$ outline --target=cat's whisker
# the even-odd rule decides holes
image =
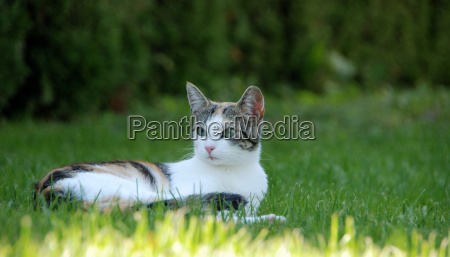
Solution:
[[[192,158],[194,154],[193,155],[193,150],[194,148],[193,143],[190,143],[189,145],[183,148],[178,149],[177,151],[180,152],[188,152],[184,154],[180,159],[181,160],[186,160]]]
[[[270,157],[267,159],[263,158],[265,159],[261,158],[261,160],[273,160],[273,158],[263,150],[261,150],[261,153],[265,156]]]
[[[191,151],[194,149],[194,145],[192,142],[184,148],[182,148],[178,149],[178,152]]]
[[[186,155],[182,156],[180,160],[186,160],[190,159],[194,157],[194,154],[192,153],[187,153],[189,154],[184,154]]]

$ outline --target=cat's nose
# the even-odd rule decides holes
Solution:
[[[213,146],[205,146],[205,148],[209,155],[211,155],[211,152],[216,148]]]

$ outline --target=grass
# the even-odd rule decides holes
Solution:
[[[32,185],[49,170],[73,162],[121,159],[138,159],[158,162],[175,161],[190,153],[190,142],[181,140],[149,141],[140,133],[135,141],[127,140],[126,115],[106,113],[98,116],[87,116],[68,123],[26,120],[16,121],[2,121],[0,128],[0,255],[34,256],[39,255],[59,256],[98,255],[180,255],[180,251],[188,255],[234,254],[239,255],[271,255],[289,252],[295,255],[389,255],[410,256],[423,255],[448,256],[450,191],[450,91],[422,87],[411,91],[386,90],[369,94],[351,91],[339,92],[320,97],[302,92],[294,92],[282,101],[274,97],[266,96],[266,120],[273,121],[281,120],[284,115],[296,115],[315,124],[315,141],[282,141],[273,139],[263,142],[262,163],[270,179],[269,192],[260,209],[261,214],[273,213],[286,216],[288,220],[284,225],[269,226],[265,224],[239,225],[217,223],[210,219],[202,220],[197,212],[168,212],[164,210],[141,210],[134,213],[114,212],[108,215],[100,214],[93,209],[88,211],[74,210],[64,207],[56,209],[43,208],[33,209]],[[156,107],[134,106],[135,114],[142,114],[149,120],[178,120],[188,112],[186,99],[162,98]]]

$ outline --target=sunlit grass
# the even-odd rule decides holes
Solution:
[[[329,238],[321,238],[319,247],[312,245],[302,236],[298,229],[286,229],[280,234],[268,238],[268,228],[263,228],[254,238],[245,226],[237,230],[232,222],[226,224],[215,220],[212,216],[200,219],[194,215],[185,221],[184,211],[172,212],[167,212],[162,220],[156,220],[154,230],[148,230],[148,212],[144,210],[132,214],[136,224],[136,228],[129,236],[125,236],[120,230],[115,228],[120,220],[94,213],[87,215],[76,213],[70,216],[68,223],[58,222],[58,217],[52,217],[55,221],[52,230],[39,239],[32,238],[33,221],[30,216],[22,217],[20,223],[20,236],[17,241],[11,244],[1,244],[0,255],[29,256],[446,256],[448,245],[447,237],[437,244],[436,248],[435,235],[431,234],[427,240],[416,233],[412,235],[412,244],[406,248],[395,246],[389,244],[381,247],[373,243],[371,238],[356,237],[353,218],[347,217],[345,221],[344,236],[338,237],[338,215],[331,215],[331,233]]]

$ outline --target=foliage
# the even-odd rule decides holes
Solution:
[[[265,91],[281,95],[288,89],[305,89],[320,92],[344,86],[348,83],[369,88],[390,85],[413,87],[421,81],[433,84],[450,85],[449,56],[450,35],[446,30],[450,26],[449,1],[377,1],[361,2],[311,0],[305,1],[201,1],[100,1],[73,0],[57,2],[22,0],[14,1],[0,0],[0,51],[3,57],[0,61],[0,115],[10,117],[23,114],[62,118],[69,118],[83,112],[107,108],[117,111],[123,111],[138,99],[152,104],[160,94],[182,95],[186,80],[208,88],[207,93],[222,94],[229,91],[236,95],[244,86],[255,83],[263,87]]]
[[[24,83],[25,78],[28,74],[28,70],[24,60],[24,41],[30,26],[30,21],[26,12],[24,12],[23,7],[19,2],[14,2],[9,5],[2,1],[0,4],[0,33],[1,37],[0,44],[0,52],[2,57],[0,61],[0,79],[1,83],[0,96],[0,114],[12,97]]]
[[[111,1],[66,1],[51,3],[44,1],[18,1],[11,4],[10,10],[20,13],[8,22],[24,31],[13,43],[22,48],[15,52],[21,56],[15,56],[15,65],[10,69],[21,70],[28,70],[28,74],[21,74],[11,73],[8,64],[2,63],[8,78],[14,76],[15,80],[2,81],[7,89],[14,89],[15,93],[9,94],[8,105],[4,106],[6,113],[20,111],[31,114],[43,114],[48,113],[63,118],[75,113],[93,109],[106,104],[108,100],[112,100],[121,88],[133,89],[133,85],[141,81],[146,67],[146,56],[141,54],[146,51],[134,31],[138,30],[136,21],[139,17],[139,10],[131,10],[132,5],[117,6]],[[23,28],[17,23],[22,22],[19,15],[28,18],[27,27]],[[7,11],[9,6],[4,3]]]

